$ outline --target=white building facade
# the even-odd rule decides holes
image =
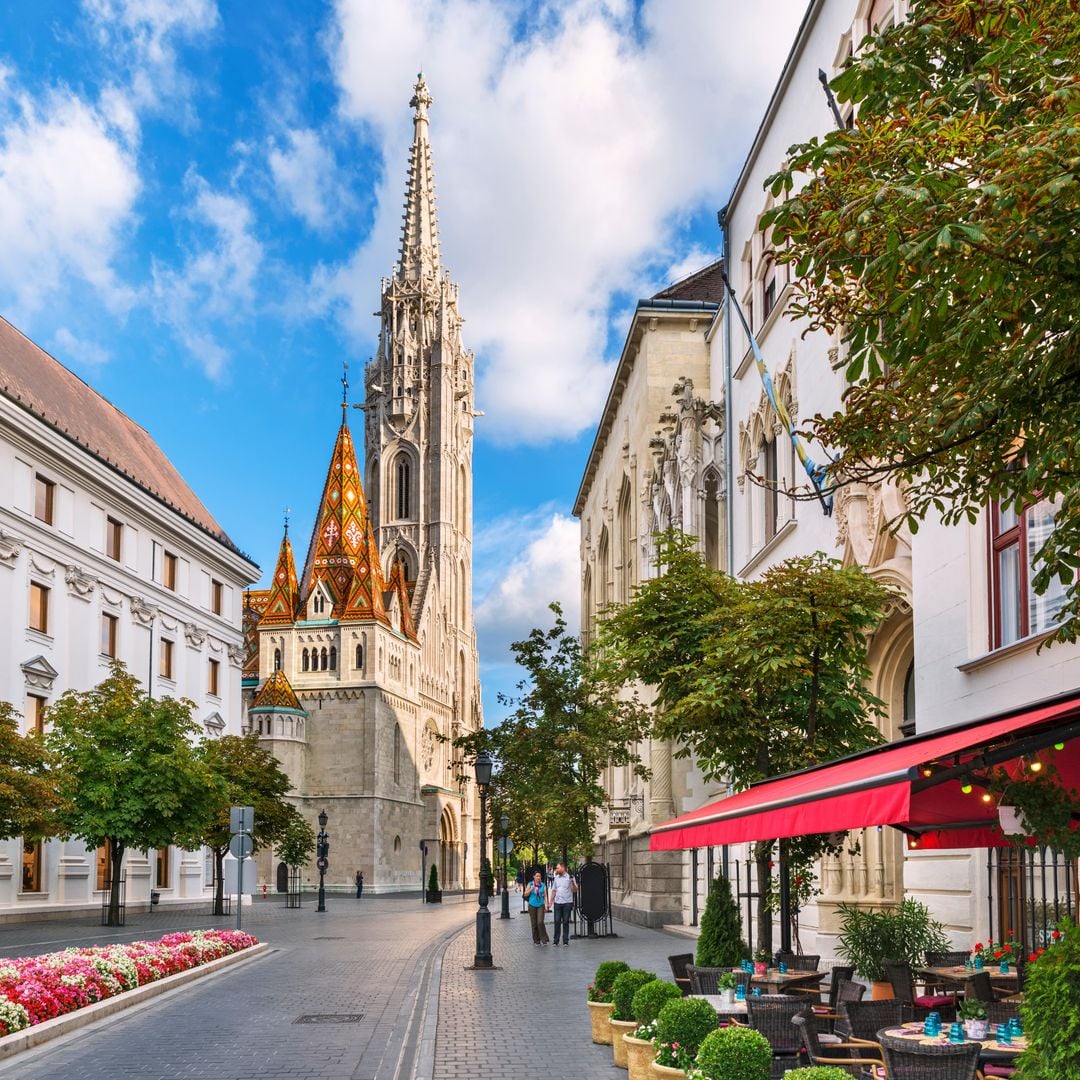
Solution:
[[[106,678],[111,662],[120,659],[154,696],[186,697],[196,702],[195,717],[210,738],[241,731],[242,589],[258,575],[258,568],[238,550],[145,431],[4,320],[0,319],[0,696],[24,715],[25,731],[47,728],[49,705],[68,689],[87,690]],[[0,920],[100,906],[107,870],[104,855],[77,841],[33,842],[14,839],[0,842]],[[208,894],[212,869],[203,854],[172,849],[126,854],[126,903],[147,903],[153,888],[163,904],[187,902]]]

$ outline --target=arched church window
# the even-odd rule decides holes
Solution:
[[[308,649],[304,648],[302,652],[302,671],[306,672],[309,671],[310,658]]]
[[[328,670],[328,656],[327,649],[323,647],[320,654],[320,666],[323,671]]]
[[[325,598],[321,593],[317,593],[314,599],[313,605],[313,609],[316,614],[320,614],[324,613],[325,605]]]
[[[276,648],[274,651],[274,672],[281,670],[282,664],[282,655],[280,649]]]
[[[403,452],[397,458],[395,468],[396,514],[398,519],[405,519],[411,517],[411,463],[407,454]]]
[[[337,651],[335,646],[331,646],[329,653],[329,670],[337,670]]]
[[[363,663],[364,659],[363,648],[363,644],[357,644],[355,650],[355,667],[358,669],[362,669],[364,665]]]

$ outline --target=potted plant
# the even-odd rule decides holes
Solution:
[[[754,956],[754,973],[757,975],[765,975],[768,970],[770,955],[767,949],[762,948],[755,951]]]
[[[613,984],[617,976],[623,972],[629,970],[629,965],[622,961],[605,961],[600,964],[587,990],[587,994],[593,1043],[610,1046],[612,1039],[610,1024],[610,1014],[613,1008],[613,1002],[611,997]]]
[[[718,979],[718,986],[722,1003],[726,1005],[733,1005],[737,981],[734,972],[723,972]]]
[[[701,967],[737,967],[748,954],[748,948],[741,936],[741,922],[740,915],[727,878],[719,873],[711,884],[701,922],[699,936],[696,949],[695,964]]]
[[[1028,1047],[1019,1059],[1020,1077],[1037,1080],[1080,1076],[1080,1041],[1076,1036],[1076,1024],[1080,1011],[1080,936],[1073,923],[1066,920],[1059,925],[1060,934],[1049,948],[1029,959],[1021,1016]]]
[[[703,1040],[696,1056],[694,1076],[706,1080],[769,1080],[773,1058],[772,1048],[764,1035],[752,1029],[734,1025],[711,1031]]]
[[[654,1078],[672,1080],[682,1080],[693,1065],[697,1052],[704,1038],[719,1026],[719,1018],[714,1008],[702,998],[682,998],[669,1002],[662,1007],[657,1017],[655,1042],[656,1058],[650,1067]]]
[[[671,1000],[682,1000],[681,989],[671,981],[656,978],[640,988],[634,995],[632,1001],[632,1013],[638,1025],[632,1034],[624,1035],[623,1042],[627,1055],[628,1080],[648,1080],[651,1064],[655,1057],[654,1041],[656,1034],[656,1019],[662,1007]]]
[[[926,951],[948,951],[951,947],[951,941],[942,924],[932,919],[925,905],[908,897],[895,908],[878,911],[841,904],[837,909],[840,919],[837,951],[840,957],[855,967],[857,974],[872,984],[872,998],[892,997],[892,989],[886,978],[885,965],[886,961],[906,961],[914,967],[923,965]]]
[[[441,903],[442,896],[439,884],[437,865],[433,862],[430,871],[427,888],[427,903]]]
[[[615,979],[612,986],[612,998],[613,1008],[609,1016],[614,1062],[618,1068],[627,1068],[627,1052],[624,1042],[624,1036],[633,1032],[639,1024],[633,1016],[632,1001],[637,991],[647,984],[656,980],[656,976],[651,972],[640,969],[630,969],[619,974]]]
[[[850,1080],[850,1074],[838,1066],[811,1066],[787,1071],[784,1080]]]
[[[987,1011],[985,1003],[979,999],[969,998],[960,1003],[957,1010],[958,1019],[963,1022],[966,1034],[971,1039],[980,1040],[986,1038],[987,1032]]]

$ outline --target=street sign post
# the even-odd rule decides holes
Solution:
[[[240,931],[242,922],[243,873],[245,859],[251,855],[253,850],[252,834],[254,825],[254,808],[250,806],[232,806],[230,810],[230,852],[238,859],[237,872],[237,930]]]
[[[246,834],[240,833],[231,837],[229,845],[229,849],[231,853],[236,859],[241,860],[248,858],[253,852],[253,841],[251,836]]]
[[[497,840],[497,849],[500,857],[506,858],[514,851],[514,843],[512,839],[508,837],[504,837]]]

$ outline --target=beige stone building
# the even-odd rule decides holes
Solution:
[[[653,533],[673,525],[697,536],[708,561],[721,568],[725,546],[723,440],[723,410],[710,387],[708,332],[723,297],[719,263],[714,263],[637,305],[574,506],[581,523],[582,635],[587,644],[605,607],[629,600],[634,586],[651,574],[654,560]],[[683,860],[681,854],[649,854],[649,827],[697,804],[706,794],[692,763],[673,759],[671,743],[657,739],[638,749],[652,776],[646,783],[634,778],[629,768],[609,769],[605,781],[611,807],[598,819],[597,857],[610,866],[613,905],[617,918],[649,925],[683,921]]]
[[[249,594],[246,607],[248,723],[282,762],[294,784],[293,797],[310,823],[325,809],[331,841],[329,885],[351,887],[356,871],[364,872],[366,887],[377,892],[420,887],[421,845],[426,843],[444,889],[476,881],[478,842],[474,789],[447,741],[482,724],[476,641],[472,618],[472,431],[475,414],[473,355],[462,345],[456,286],[441,266],[428,116],[432,99],[421,76],[412,99],[414,135],[409,164],[400,254],[393,275],[382,282],[380,345],[364,376],[365,453],[359,456],[348,422],[347,380],[337,432],[302,573],[297,573],[287,527],[270,588]],[[263,880],[278,881],[279,867],[266,852],[259,870]]]

